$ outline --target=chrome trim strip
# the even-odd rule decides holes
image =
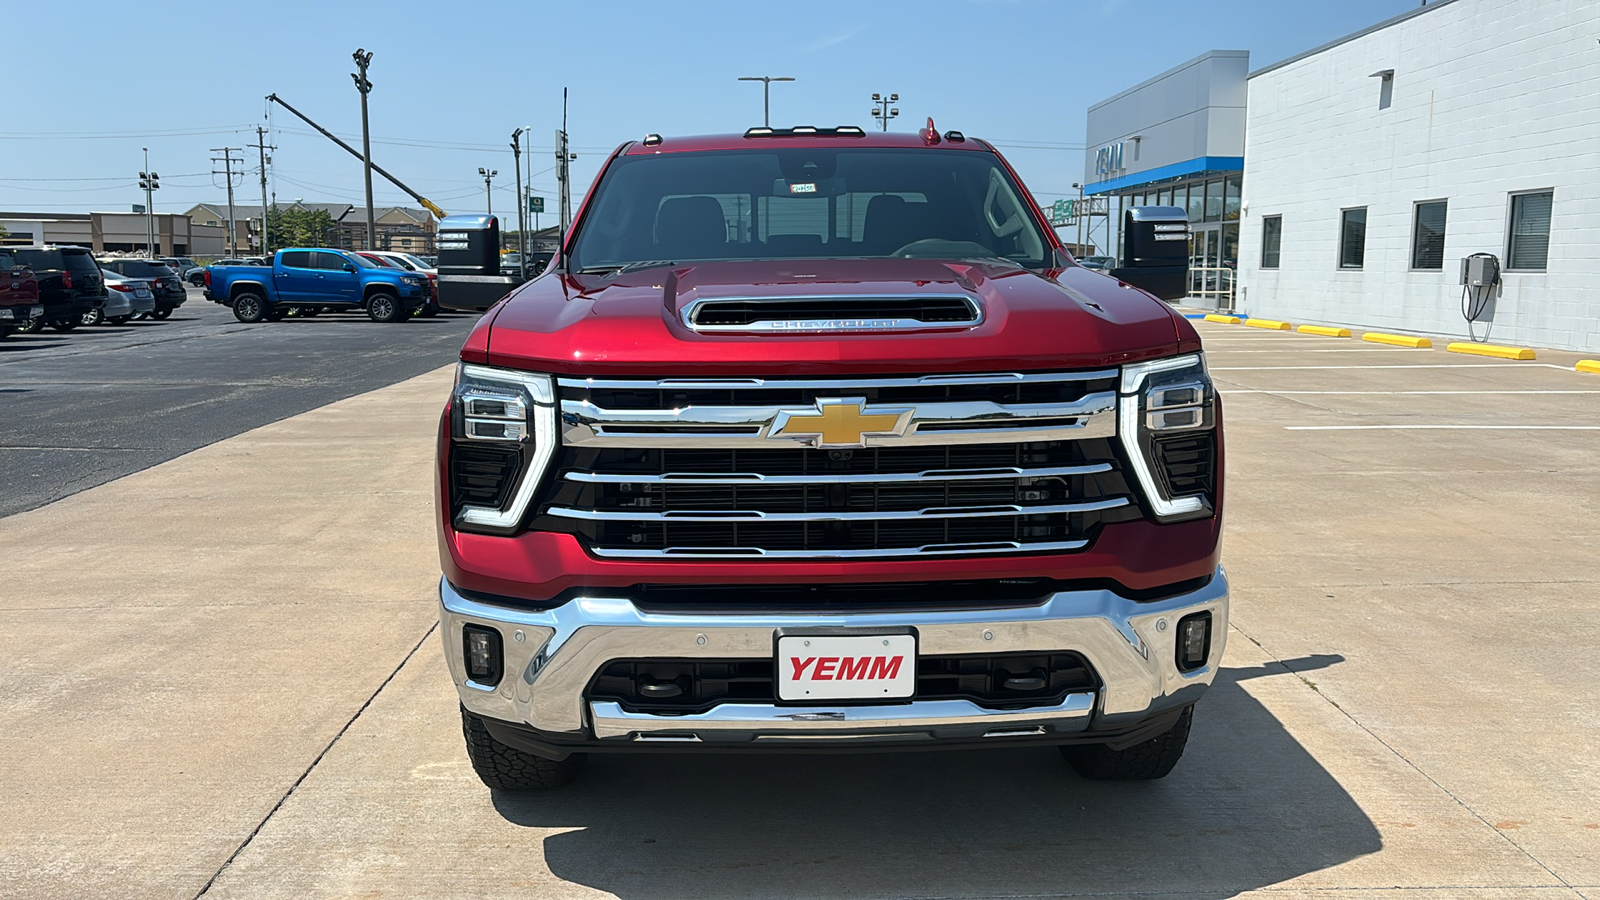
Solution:
[[[893,483],[984,480],[1009,480],[1098,474],[1111,471],[1113,467],[1108,462],[1086,465],[1037,468],[1005,467],[964,470],[960,469],[930,470],[917,473],[781,475],[765,475],[758,473],[669,473],[658,475],[638,475],[569,471],[564,474],[565,480],[588,483],[677,484],[698,485],[771,485],[861,483]]]
[[[1116,379],[1120,370],[1113,368],[1093,371],[1054,373],[1018,373],[942,374],[912,377],[820,378],[814,379],[735,377],[674,378],[650,379],[558,378],[557,383],[561,388],[650,390],[655,389],[732,389],[736,388],[807,389],[842,391],[865,387],[908,387],[989,384],[1073,382]]]
[[[606,521],[651,521],[703,523],[722,522],[811,522],[978,518],[1092,512],[1122,507],[1131,503],[1126,496],[1088,502],[1044,505],[1030,507],[1012,504],[964,507],[941,507],[902,511],[768,513],[751,510],[671,510],[659,512],[633,512],[622,510],[595,510],[551,506],[546,511],[549,515],[566,518]]]
[[[1058,704],[1020,709],[987,709],[967,700],[926,700],[894,705],[834,705],[802,708],[752,703],[723,703],[703,713],[670,716],[630,712],[614,701],[591,701],[590,713],[596,738],[635,738],[662,732],[675,735],[759,733],[762,737],[787,735],[850,734],[881,732],[916,732],[973,726],[986,729],[1026,726],[1050,726],[1053,731],[1078,731],[1086,727],[1095,705],[1095,692],[1070,693]]]
[[[683,547],[647,550],[591,548],[590,553],[603,558],[636,559],[747,559],[808,560],[904,558],[955,555],[968,556],[1026,552],[1031,553],[1078,551],[1088,546],[1088,539],[1064,541],[1028,543],[1009,541],[960,544],[928,545],[912,548],[808,550],[768,550],[760,548],[705,548]]]
[[[922,297],[906,295],[740,296],[698,298],[688,303],[679,313],[684,326],[699,333],[790,333],[949,330],[971,328],[982,324],[985,318],[982,306],[970,296],[959,294],[939,294]],[[926,300],[958,300],[966,306],[969,316],[965,320],[945,322],[929,322],[917,319],[893,317],[881,318],[854,317],[848,315],[819,319],[767,319],[743,325],[704,325],[697,322],[697,316],[704,308],[711,305],[744,303],[767,304],[799,302],[846,305],[853,303],[873,303],[903,301],[913,303]]]
[[[814,437],[778,435],[782,420],[792,416],[815,416],[818,406],[689,406],[679,409],[603,409],[586,400],[561,399],[562,444],[571,446],[648,448],[687,446],[706,449],[798,447],[811,446]],[[958,401],[917,404],[902,436],[862,434],[861,447],[930,446],[979,443],[1068,440],[1112,436],[1116,433],[1117,394],[1104,390],[1068,403],[1001,404],[990,401]],[[939,425],[942,429],[920,434],[923,425]],[[850,386],[832,388],[846,397]]]

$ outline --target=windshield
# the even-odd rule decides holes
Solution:
[[[360,267],[367,268],[380,268],[389,266],[382,266],[370,259],[360,254],[351,254],[343,259],[349,261]]]
[[[173,274],[171,270],[163,265],[136,260],[110,260],[105,263],[106,268],[119,272],[125,276],[139,278],[160,278]]]
[[[621,157],[612,164],[599,186],[593,209],[582,221],[572,252],[573,269],[593,271],[640,264],[716,260],[842,258],[1006,259],[1034,269],[1047,264],[1049,246],[1020,197],[1020,191],[992,154],[962,150],[910,149],[769,148],[765,149]]]
[[[414,268],[419,270],[433,268],[419,257],[409,254],[402,253],[397,255],[403,260],[410,263]]]
[[[402,268],[396,261],[384,257],[372,256],[368,256],[364,254],[358,254],[361,260],[370,264],[374,267],[393,268]]]

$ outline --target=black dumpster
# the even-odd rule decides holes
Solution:
[[[439,302],[442,307],[453,310],[486,310],[521,283],[520,278],[502,273],[500,262],[500,236],[497,218],[491,215],[455,215],[445,217],[439,222],[437,273]]]

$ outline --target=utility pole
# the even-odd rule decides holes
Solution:
[[[526,280],[526,209],[522,199],[522,192],[520,158],[520,136],[525,130],[519,127],[512,132],[511,146],[514,156],[514,165],[516,176],[516,191],[515,196],[518,207],[518,229],[519,275],[521,279]]]
[[[578,157],[569,151],[567,128],[567,89],[563,88],[563,116],[561,128],[556,131],[555,150],[559,196],[558,201],[558,218],[559,222],[557,260],[564,269],[564,244],[571,220],[571,204],[569,163]]]
[[[228,205],[228,238],[230,254],[237,252],[237,242],[234,200],[232,166],[236,162],[243,166],[243,159],[233,160],[232,152],[238,151],[242,152],[242,148],[211,148],[213,152],[223,152],[223,157],[212,157],[213,164],[220,161],[224,163],[224,173],[218,173],[213,169],[212,175],[224,174],[227,189]]]
[[[770,83],[775,82],[792,82],[797,79],[790,77],[755,76],[739,77],[738,81],[761,81],[764,86],[764,127],[770,127]]]
[[[372,175],[368,113],[368,96],[373,86],[367,76],[367,72],[373,53],[359,49],[352,55],[360,73],[352,73],[352,77],[361,95],[361,104],[363,139],[363,161],[365,188],[367,228],[367,250],[377,250],[375,236],[375,217],[373,204]]]
[[[873,93],[871,98],[874,105],[871,114],[873,118],[879,121],[882,131],[887,131],[889,121],[898,116],[898,108],[891,108],[890,104],[898,101],[898,93],[892,93],[885,96],[878,93]]]
[[[270,242],[268,234],[268,212],[267,167],[268,159],[266,152],[269,147],[265,143],[265,129],[258,125],[256,129],[258,134],[258,149],[260,168],[260,180],[262,207],[261,244],[261,252],[263,256],[271,256]],[[277,149],[274,145],[271,149]]]
[[[144,152],[144,160],[145,170],[140,172],[140,186],[145,192],[146,200],[145,209],[147,221],[147,249],[149,256],[155,257],[155,228],[153,218],[153,191],[160,188],[158,173],[149,171],[148,154],[148,148],[142,148]]]

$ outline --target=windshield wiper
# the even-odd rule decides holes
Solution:
[[[676,265],[675,261],[655,260],[648,260],[644,261],[637,261],[621,265],[614,265],[591,267],[578,270],[578,274],[607,274],[618,275],[629,272],[645,269]]]

